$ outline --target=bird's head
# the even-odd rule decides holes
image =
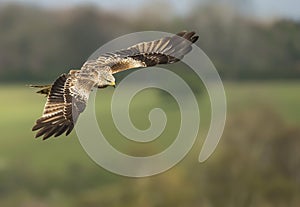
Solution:
[[[100,70],[99,77],[98,88],[103,88],[108,86],[112,86],[115,87],[115,79],[110,68],[109,67],[105,68],[107,67],[103,68],[103,70]]]

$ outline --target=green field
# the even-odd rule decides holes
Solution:
[[[251,206],[259,206],[272,206],[273,198],[284,207],[287,201],[290,206],[298,206],[300,192],[296,177],[298,170],[295,166],[300,160],[299,153],[288,155],[294,158],[290,165],[290,171],[286,174],[277,168],[275,157],[281,155],[269,153],[265,146],[275,146],[278,133],[290,143],[300,143],[295,139],[290,138],[299,134],[300,112],[300,84],[295,82],[263,82],[233,83],[225,83],[228,106],[227,121],[224,134],[215,154],[206,162],[201,164],[197,163],[197,158],[209,122],[210,110],[208,99],[205,94],[199,96],[201,116],[201,123],[199,139],[185,160],[167,172],[157,176],[141,179],[133,179],[115,175],[99,167],[90,159],[81,146],[74,131],[69,137],[62,136],[58,139],[50,139],[46,141],[34,138],[35,133],[30,131],[36,119],[41,115],[45,98],[34,93],[32,89],[19,85],[4,85],[0,87],[1,100],[0,104],[1,112],[0,126],[1,132],[0,159],[0,206],[58,206],[115,206],[221,206]],[[97,93],[96,109],[98,120],[101,128],[111,144],[121,151],[129,154],[143,156],[154,154],[164,149],[173,141],[180,123],[180,118],[177,105],[172,98],[170,103],[156,90],[146,90],[136,96],[131,104],[130,113],[133,122],[140,130],[149,127],[148,113],[152,108],[159,107],[164,109],[169,119],[166,131],[156,140],[150,143],[135,143],[126,139],[115,129],[110,113],[110,98],[114,90],[109,88]],[[264,170],[261,161],[262,156],[270,160],[265,162],[275,164]],[[288,144],[286,150],[292,153],[290,147],[294,144]],[[221,185],[228,190],[222,191],[217,187]],[[258,171],[253,171],[253,167],[258,167]],[[262,178],[267,175],[268,182]]]

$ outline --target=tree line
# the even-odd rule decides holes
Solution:
[[[174,16],[166,18],[142,11],[134,16],[123,18],[120,14],[103,10],[92,6],[80,6],[72,8],[56,9],[49,9],[31,6],[7,5],[0,8],[0,82],[19,81],[47,81],[52,80],[59,74],[66,72],[70,69],[79,68],[92,53],[107,41],[128,33],[147,30],[157,30],[175,33],[184,29],[189,30],[194,30],[201,36],[197,44],[212,60],[223,79],[243,80],[250,79],[291,79],[300,78],[300,23],[292,20],[282,19],[270,22],[264,22],[244,16],[232,11],[212,6],[195,8],[188,16]]]

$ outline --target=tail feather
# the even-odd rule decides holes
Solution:
[[[47,98],[49,94],[51,89],[52,85],[29,85],[29,87],[34,88],[39,88],[41,89],[36,92],[37,93],[38,93],[46,96]]]

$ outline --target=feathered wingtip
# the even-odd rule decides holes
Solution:
[[[47,96],[46,97],[49,95],[51,87],[53,86],[51,85],[30,85],[32,84],[28,85],[30,88],[37,88],[41,89],[36,92],[37,93]]]
[[[195,43],[199,38],[199,36],[194,34],[196,34],[194,31],[188,32],[185,30],[184,30],[180,32],[176,34],[176,35],[186,39],[193,43]]]

